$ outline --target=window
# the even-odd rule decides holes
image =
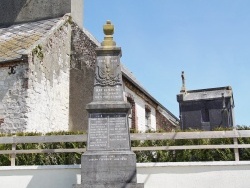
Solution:
[[[129,128],[135,130],[136,130],[136,117],[135,119],[136,115],[135,102],[133,96],[129,93],[127,93],[127,102],[130,103],[131,107],[130,114],[129,112],[128,118]]]

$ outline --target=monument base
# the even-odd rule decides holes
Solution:
[[[144,183],[137,183],[136,172],[136,155],[131,151],[87,151],[82,155],[81,162],[81,184],[73,185],[73,188],[144,188]]]
[[[142,183],[110,183],[106,184],[93,184],[89,185],[91,184],[77,185],[73,185],[73,188],[144,188],[144,184]]]
[[[81,162],[81,184],[98,184],[121,183],[137,183],[136,174],[136,155],[131,151],[102,151],[99,152],[95,151],[87,151],[82,155]]]

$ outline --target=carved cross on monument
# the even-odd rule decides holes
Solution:
[[[128,113],[131,105],[124,100],[122,76],[120,62],[121,52],[121,48],[116,46],[115,42],[113,40],[114,27],[109,20],[107,22],[104,26],[104,32],[105,36],[101,46],[96,49],[97,56],[95,74],[93,101],[87,105],[86,109],[89,111],[89,116],[87,150],[82,156],[81,163],[81,184],[72,186],[75,188],[143,188],[144,184],[137,183],[136,170],[136,155],[131,151],[128,121]]]

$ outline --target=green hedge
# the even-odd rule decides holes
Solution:
[[[136,151],[137,159],[138,162],[182,162],[203,161],[230,161],[234,160],[234,153],[233,149],[211,149],[195,150],[191,150],[186,150],[164,151]],[[137,142],[132,142],[132,146],[135,147],[158,146],[172,146],[195,145],[206,145],[229,144],[233,144],[233,143],[232,139],[196,139],[190,140],[192,139],[188,139],[184,140],[170,140],[146,141],[142,142],[136,141]],[[248,155],[248,159],[250,159],[249,157]]]
[[[137,162],[181,162],[204,161],[234,161],[234,153],[233,149],[205,149],[203,150],[186,150],[164,151],[136,151]],[[16,165],[58,165],[77,164],[81,164],[81,154],[77,153],[48,153],[46,154],[20,154],[16,155]],[[222,139],[200,139],[172,140],[167,140],[145,141],[132,141],[132,147],[160,146],[170,146],[193,145],[214,145],[233,144],[233,139],[225,138],[227,139]],[[72,148],[86,148],[86,143],[76,143],[47,143],[37,144],[39,143],[31,144],[17,144],[17,150],[26,149],[49,149]],[[239,149],[240,160],[250,160],[250,149]],[[0,166],[10,166],[10,155],[0,155]],[[83,134],[83,132],[52,132],[45,135],[70,135]],[[15,136],[37,136],[42,135],[41,133],[19,133]],[[250,144],[250,138],[239,138],[238,141],[241,144]],[[11,144],[0,144],[0,150],[11,150]],[[248,128],[243,126],[238,128],[239,129],[249,130],[249,126]],[[11,135],[0,135],[1,136],[13,136]]]
[[[76,164],[80,164],[81,162],[81,154],[79,153],[47,153],[43,154],[17,154],[16,157],[16,165],[61,165]],[[62,142],[60,143],[43,143],[39,144],[39,143],[17,144],[16,148],[17,150],[36,149],[58,149],[63,148],[67,149],[72,148],[83,148],[87,147],[85,142],[80,143],[76,142]],[[9,155],[0,155],[0,166],[8,166],[11,164]],[[83,134],[83,132],[52,132],[45,134],[46,135],[70,135]],[[43,134],[39,133],[19,133],[15,135],[18,136],[40,136]],[[0,144],[0,150],[11,150],[11,144]],[[1,136],[14,136],[12,135],[0,135]]]
[[[210,161],[235,161],[234,154],[234,149],[209,149],[191,150],[187,149],[187,150],[163,151],[136,151],[137,162],[187,162]],[[172,146],[195,145],[220,145],[233,144],[233,139],[229,138],[220,138],[218,139],[195,139],[173,140],[167,140],[145,141],[132,141],[132,147],[137,147],[158,146]],[[250,160],[250,149],[239,149],[239,154],[240,160]],[[238,141],[239,144],[250,144],[250,138],[239,138]],[[237,130],[250,130],[250,126],[237,126]],[[217,128],[213,131],[223,131],[227,130],[228,131],[233,129],[231,128]],[[201,131],[199,130],[194,130],[190,129],[185,132],[190,132]]]

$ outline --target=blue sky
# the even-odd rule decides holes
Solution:
[[[250,32],[250,0],[244,0],[142,0],[84,0],[84,27],[92,33],[99,41],[103,41],[103,36],[102,27],[106,20],[111,20],[115,27],[115,32],[114,37],[118,46],[122,47],[123,55],[121,61],[136,77],[146,90],[174,114],[179,117],[179,108],[176,100],[176,96],[179,92],[181,87],[181,71],[185,71],[187,90],[227,86],[232,86],[234,94],[236,124],[243,125],[250,125]]]

